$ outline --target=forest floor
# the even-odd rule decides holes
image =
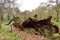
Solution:
[[[11,28],[10,28],[10,26],[4,24],[2,24],[2,28],[4,28],[3,30],[4,30],[6,27],[8,30],[6,32],[3,31],[3,32],[1,32],[2,35],[4,34],[7,34],[5,36],[0,36],[0,40],[46,40],[46,38],[44,36],[36,35],[35,34],[29,34],[24,31],[20,31],[18,28],[15,28],[14,26],[12,30],[12,32],[9,32]],[[12,37],[11,35],[13,35]],[[15,35],[14,35],[15,34]],[[7,35],[8,35],[8,36]],[[10,35],[10,36],[9,35]],[[10,37],[11,36],[11,37]],[[12,39],[11,39],[12,38]]]

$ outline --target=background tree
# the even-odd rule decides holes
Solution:
[[[57,18],[56,16],[57,20],[55,21],[58,21],[59,17],[59,10],[60,6],[59,8],[60,2],[59,0],[49,0],[50,3],[55,3],[56,5],[55,9],[57,14]]]
[[[1,22],[3,18],[3,11],[5,7],[4,8],[4,3],[3,2],[5,1],[1,1],[0,4],[0,28],[1,26]]]

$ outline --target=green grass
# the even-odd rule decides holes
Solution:
[[[60,32],[60,19],[57,23],[57,21],[54,21],[54,24],[58,26]]]
[[[11,20],[5,19],[1,22],[4,24],[9,24],[7,23]]]
[[[7,32],[11,30],[7,28],[6,28],[0,28],[0,33],[3,32]]]
[[[16,36],[18,35],[12,32],[8,32],[12,30],[10,29],[5,27],[1,27],[3,28],[0,28],[0,40],[1,40],[1,36],[4,36],[6,38],[3,40],[7,40],[8,36],[10,39],[11,40],[24,40],[26,39],[19,36]],[[5,19],[2,21],[2,24],[9,24],[7,23],[11,20]]]
[[[12,32],[8,32],[11,30],[7,28],[0,28],[0,40],[1,40],[1,36],[4,36],[5,38],[5,39],[6,40],[7,37],[8,38],[9,36],[10,40],[26,40],[24,38],[17,36],[18,35]]]

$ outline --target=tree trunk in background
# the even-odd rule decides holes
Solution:
[[[10,20],[10,16],[8,12],[7,18],[8,16],[8,20]]]
[[[56,19],[57,23],[59,18],[58,17],[59,13],[57,9],[56,13],[57,11],[57,21]]]
[[[59,4],[57,4],[56,9],[56,14],[57,12],[56,19],[57,23],[59,20]]]
[[[0,29],[1,27],[1,17],[2,11],[0,9]]]
[[[57,8],[56,13],[57,11],[57,20],[55,21],[58,21],[59,17],[58,19],[59,11],[59,6],[58,8],[59,4],[58,1],[60,0],[56,0]]]
[[[3,3],[0,3],[0,29],[1,27],[1,22],[3,19],[3,12],[4,8],[5,8]]]
[[[1,21],[3,21],[3,16],[2,14]]]
[[[3,13],[0,13],[0,21],[3,21]]]
[[[0,19],[0,29],[1,27],[1,17]]]
[[[7,13],[8,11],[8,20],[12,19],[11,18],[12,13],[11,8],[8,8]]]
[[[1,21],[2,13],[2,9],[0,7],[0,29],[1,27]]]

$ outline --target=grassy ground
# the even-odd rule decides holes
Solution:
[[[12,30],[8,28],[3,25],[1,29],[0,27],[0,40],[26,40],[24,39],[16,34],[17,33],[9,32]],[[2,24],[8,24],[9,20],[4,20],[3,19]]]
[[[4,24],[9,24],[7,23],[11,20],[5,19],[1,22]]]
[[[0,40],[22,40],[22,38],[18,36],[14,33],[12,32],[8,32],[11,30],[7,28],[0,28]]]

